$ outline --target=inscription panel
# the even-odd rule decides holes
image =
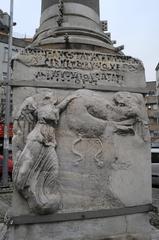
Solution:
[[[124,81],[124,76],[122,75],[109,72],[96,72],[98,71],[90,72],[84,72],[64,70],[52,70],[46,69],[48,70],[42,70],[35,72],[35,74],[34,75],[36,80],[43,81],[53,81],[51,82],[62,84],[62,83],[73,84],[79,86],[81,86],[82,84],[83,88],[86,84],[94,86],[98,86],[100,84],[98,83],[105,85],[105,83],[113,84],[115,83],[119,85],[123,85]]]
[[[28,49],[19,54],[15,60],[23,64],[24,68],[16,75],[15,80],[32,80],[40,82],[48,82],[60,87],[65,86],[71,87],[73,85],[80,88],[84,87],[88,88],[94,86],[98,89],[98,88],[110,86],[121,87],[127,87],[130,85],[132,88],[135,83],[131,84],[132,79],[134,78],[140,88],[142,84],[138,83],[144,80],[143,73],[144,69],[142,63],[137,59],[128,56],[120,55],[103,54],[98,52],[83,51],[73,50],[36,50]],[[21,79],[21,76],[26,76],[26,79]]]

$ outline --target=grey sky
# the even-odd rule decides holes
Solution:
[[[111,32],[113,40],[117,40],[117,45],[125,44],[125,54],[133,56],[138,58],[142,60],[145,66],[146,72],[146,80],[148,81],[155,80],[155,68],[159,60],[159,25],[158,27],[159,19],[159,0],[100,0],[101,10],[101,20],[108,20],[109,26],[109,31]],[[14,27],[14,31],[20,34],[26,34],[27,36],[31,36],[35,34],[35,29],[39,26],[40,16],[40,10],[41,0],[29,0],[25,1],[19,0],[14,0],[14,21],[17,22],[17,26]],[[0,8],[4,11],[9,11],[10,0],[0,0]]]

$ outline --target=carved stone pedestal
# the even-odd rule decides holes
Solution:
[[[26,50],[15,59],[14,64],[13,98],[14,106],[14,136],[13,140],[14,168],[13,178],[15,186],[12,211],[10,213],[12,221],[12,236],[17,240],[94,240],[123,239],[150,240],[150,229],[148,217],[151,201],[151,169],[149,135],[146,112],[143,97],[139,92],[144,92],[144,70],[140,61],[130,57],[104,54],[95,52],[66,50]]]
[[[142,214],[138,214],[134,216],[99,219],[93,220],[86,220],[70,222],[50,224],[30,225],[19,226],[14,229],[14,233],[15,239],[28,240],[50,240],[54,239],[59,240],[88,240],[86,239],[93,240],[150,240],[150,230],[148,224],[148,220],[146,216]]]

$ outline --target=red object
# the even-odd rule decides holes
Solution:
[[[13,170],[13,161],[11,156],[9,156],[8,163],[8,174],[11,175]],[[2,169],[3,159],[3,155],[0,155],[0,176],[2,176]]]
[[[4,136],[4,124],[2,123],[0,123],[0,137],[3,138]],[[13,137],[13,123],[10,123],[9,128],[9,137]]]
[[[1,122],[0,124],[0,137],[3,137],[4,133],[4,126]]]

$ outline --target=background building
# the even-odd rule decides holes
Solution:
[[[149,120],[149,125],[151,137],[151,144],[152,148],[159,148],[159,62],[156,68],[156,81],[151,81],[146,83],[147,87],[147,94],[145,97],[146,106],[148,114]]]
[[[151,137],[151,146],[154,147],[159,147],[159,117],[158,98],[156,85],[156,81],[146,82],[147,88],[147,94],[145,97],[146,106],[148,114],[149,120],[149,125]]]
[[[3,137],[4,131],[3,133],[4,127],[3,123],[4,121],[5,99],[5,89],[4,85],[5,81],[7,79],[7,75],[8,55],[8,47],[9,27],[9,15],[1,10],[0,11],[0,154],[2,154],[3,150]],[[31,43],[32,39],[22,38],[17,38],[13,37],[12,55],[14,56],[16,54],[20,51],[22,50]],[[10,124],[10,140],[11,142],[12,132],[12,121]]]
[[[4,12],[0,9],[0,28],[2,32],[8,33],[9,31],[9,17],[8,13]]]

